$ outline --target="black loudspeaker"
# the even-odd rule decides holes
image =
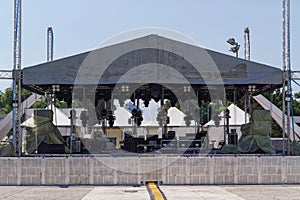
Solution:
[[[168,131],[167,135],[167,139],[174,139],[176,135],[175,131]]]
[[[228,143],[233,145],[237,145],[238,141],[238,136],[236,132],[236,129],[231,129],[231,133],[229,135],[229,139]]]
[[[65,148],[63,144],[47,144],[43,142],[38,146],[38,153],[43,154],[64,154],[65,152]]]

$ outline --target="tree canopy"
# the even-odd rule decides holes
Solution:
[[[272,94],[268,93],[265,93],[264,96],[270,100],[275,105],[279,108],[282,109],[282,104],[283,106],[282,99],[282,94],[280,89],[278,89]],[[300,92],[298,92],[293,94],[292,108],[293,114],[296,116],[300,116]],[[273,98],[272,96],[273,95]]]
[[[0,91],[0,114],[7,114],[11,112],[12,110],[12,88],[10,87],[6,89],[5,90],[4,92]],[[47,103],[45,99],[38,101],[31,107],[34,108],[45,108],[47,105]],[[56,107],[61,108],[67,108],[67,104],[66,102],[62,102],[57,99],[55,99],[54,102],[52,102]],[[23,89],[22,88],[21,95],[21,100],[23,101],[29,97],[32,93],[30,91]]]
[[[0,91],[0,114],[7,114],[11,112],[12,110],[12,88],[10,87],[6,89],[5,90],[4,92]],[[23,101],[27,98],[32,94],[30,91],[23,89],[22,88],[21,95],[21,100]]]

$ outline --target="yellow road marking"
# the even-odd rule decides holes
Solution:
[[[154,182],[150,182],[148,183],[149,189],[150,189],[152,194],[153,194],[155,200],[164,200],[164,198],[161,192],[158,188],[156,184]]]

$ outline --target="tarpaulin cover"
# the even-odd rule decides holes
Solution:
[[[13,144],[11,143],[0,143],[0,157],[15,157],[15,153],[14,151]]]
[[[300,145],[299,141],[297,142],[298,141],[293,141],[292,146],[292,151],[293,155],[298,156],[300,155]]]
[[[244,153],[267,153],[272,154],[276,152],[272,149],[270,137],[271,128],[270,124],[271,118],[270,111],[262,110],[254,110],[252,114],[252,120],[250,123],[246,124],[241,127],[241,130],[243,134],[240,139],[238,143],[238,151]]]
[[[272,148],[271,144],[270,135],[271,128],[270,123],[271,118],[270,113],[270,111],[262,110],[254,110],[252,114],[252,119],[250,123],[242,125],[241,129],[242,133],[242,135],[238,142],[238,145],[227,145],[223,147],[221,152],[224,153],[263,153],[274,154],[275,152]]]
[[[51,117],[43,116],[45,117],[39,116],[34,116],[34,123],[33,127],[28,127],[26,128],[27,132],[26,131],[25,139],[23,145],[25,149],[25,153],[30,154],[34,153],[37,149],[38,146],[43,142],[47,144],[63,144],[64,141],[62,136],[58,129],[53,125]]]

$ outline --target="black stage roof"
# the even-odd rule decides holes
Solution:
[[[24,68],[22,71],[22,83],[24,87],[33,91],[41,93],[51,90],[52,85],[60,85],[66,93],[76,85],[114,85],[118,83],[123,84],[179,84],[187,82],[194,87],[206,85],[219,85],[239,87],[245,87],[249,85],[255,85],[259,88],[266,88],[262,90],[273,88],[279,88],[282,84],[282,70],[277,68],[255,62],[249,61],[220,53],[182,42],[151,34],[146,36],[105,47],[46,63]]]

